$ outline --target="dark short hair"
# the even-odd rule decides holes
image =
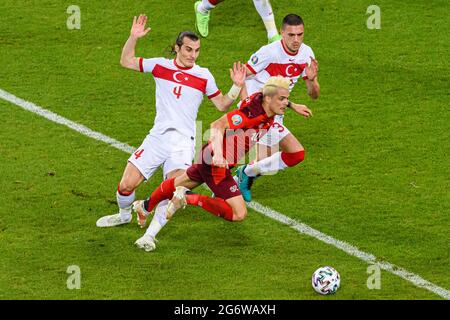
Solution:
[[[172,53],[176,54],[175,47],[175,45],[176,45],[181,48],[184,38],[186,37],[193,41],[198,41],[199,39],[199,37],[195,32],[191,31],[187,30],[189,31],[183,31],[178,34],[175,44],[172,46]]]
[[[303,19],[298,15],[294,14],[287,14],[283,19],[282,24],[282,28],[284,29],[286,25],[292,26],[303,25],[304,25]]]

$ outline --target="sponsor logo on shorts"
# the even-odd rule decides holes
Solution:
[[[230,187],[230,191],[233,193],[237,191],[238,189],[237,185],[232,186]]]
[[[240,115],[236,114],[237,115],[233,115],[231,118],[233,125],[237,126],[238,125],[242,123],[242,117]]]

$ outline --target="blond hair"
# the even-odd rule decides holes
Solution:
[[[287,90],[289,90],[290,81],[289,79],[282,76],[273,76],[268,79],[264,86],[262,90],[263,94],[263,96],[269,96],[271,97],[278,93],[278,88],[283,88]]]

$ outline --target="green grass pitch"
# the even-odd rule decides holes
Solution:
[[[386,261],[416,274],[446,290],[450,290],[450,153],[450,72],[449,1],[376,1],[381,10],[381,29],[369,30],[366,25],[369,0],[341,1],[307,1],[271,0],[278,26],[283,16],[292,12],[300,14],[305,21],[305,43],[312,47],[319,62],[320,99],[313,101],[307,97],[304,84],[299,83],[292,93],[292,101],[302,101],[313,110],[314,116],[308,120],[288,113],[285,123],[306,148],[306,159],[300,166],[260,180],[254,186],[253,197],[258,202]],[[134,224],[105,230],[95,227],[95,222],[101,215],[116,213],[115,192],[129,154],[30,113],[0,98],[0,299],[400,299],[443,299],[437,295],[388,272],[381,271],[381,288],[371,290],[367,288],[368,264],[314,238],[307,236],[251,210],[243,223],[228,223],[197,208],[189,208],[169,222],[158,236],[157,250],[151,254],[140,251],[132,243],[144,233]],[[147,13],[152,32],[138,43],[137,55],[146,57],[169,56],[167,49],[181,30],[194,28],[193,1],[46,1],[3,0],[0,7],[0,89],[137,148],[151,127],[154,116],[154,83],[150,76],[126,70],[119,65],[121,49],[128,36],[133,15]],[[201,53],[197,63],[210,69],[223,92],[231,86],[228,69],[236,59],[245,62],[251,54],[267,41],[265,29],[251,1],[228,0],[212,12],[209,38],[201,40]],[[341,287],[334,296],[320,296],[311,289],[310,280],[312,272],[321,265],[331,265],[341,273]],[[221,115],[206,98],[198,114],[204,129]],[[81,8],[81,30],[67,30],[67,9],[73,3]],[[67,267],[77,265],[81,271],[81,289],[67,289]],[[138,190],[137,198],[144,198],[162,181],[159,170],[150,181]]]

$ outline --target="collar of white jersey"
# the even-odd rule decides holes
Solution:
[[[173,62],[174,66],[179,69],[182,70],[189,70],[195,67],[196,66],[195,64],[191,67],[184,67],[177,64],[176,59],[175,57],[173,60]]]
[[[286,47],[284,42],[282,38],[280,41],[279,39],[282,48],[284,51],[284,52],[290,56],[297,56],[300,52],[302,48],[303,44],[303,43],[301,44],[299,49],[296,53],[292,53],[288,51],[287,47]]]

